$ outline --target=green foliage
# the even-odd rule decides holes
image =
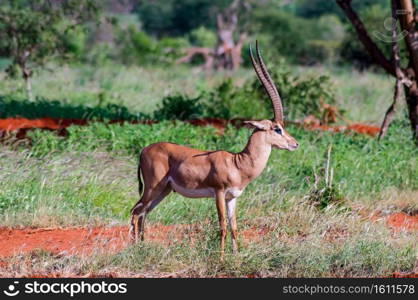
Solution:
[[[408,125],[404,124],[394,123],[387,137],[379,143],[374,139],[358,135],[333,134],[322,132],[308,132],[302,129],[288,128],[290,132],[298,141],[301,147],[295,152],[273,151],[270,163],[275,167],[266,169],[261,180],[267,184],[273,184],[279,181],[286,186],[286,190],[296,192],[303,191],[309,194],[312,187],[311,183],[315,181],[315,170],[323,169],[324,163],[323,153],[326,153],[329,144],[333,143],[332,158],[329,169],[334,169],[333,183],[345,198],[350,197],[353,193],[359,197],[364,194],[371,194],[394,187],[412,190],[418,188],[417,171],[416,167],[418,151],[410,139]],[[72,151],[93,152],[104,148],[108,153],[119,152],[132,156],[137,154],[142,147],[155,142],[164,141],[187,145],[201,149],[224,149],[237,152],[243,149],[247,141],[249,130],[244,128],[240,129],[228,128],[223,136],[216,135],[213,127],[195,127],[188,124],[169,121],[151,125],[91,123],[87,126],[73,126],[68,128],[68,135],[64,138],[57,136],[51,132],[36,130],[29,133],[32,141],[31,152],[41,157],[53,152]],[[318,187],[331,186],[324,183],[319,182]]]
[[[202,146],[215,146],[218,138],[214,137],[214,129],[210,127],[200,129],[190,125],[166,121],[157,124],[149,125],[121,124],[106,124],[94,122],[87,126],[78,127],[74,126],[68,128],[68,134],[66,138],[62,138],[57,136],[53,133],[36,130],[30,133],[30,137],[33,143],[33,149],[36,155],[43,156],[56,151],[60,152],[66,149],[66,151],[94,151],[98,149],[103,148],[109,151],[113,151],[130,154],[130,155],[138,153],[140,149],[146,145],[162,140],[185,144],[192,144]]]
[[[335,1],[321,0],[297,0],[295,4],[294,10],[296,15],[301,17],[308,18],[318,18],[324,15],[331,14],[339,15],[343,19],[343,14],[341,10]]]
[[[125,64],[137,64],[141,65],[162,64],[166,65],[172,63],[181,56],[181,50],[188,46],[188,41],[184,38],[179,37],[179,38],[166,37],[158,40],[150,36],[145,32],[137,29],[133,24],[124,29],[120,29],[117,35],[117,44],[120,45],[119,49],[119,53],[115,53],[115,56],[120,58],[121,61]]]
[[[65,55],[69,57],[73,61],[79,61],[83,60],[86,55],[87,50],[88,52],[87,45],[88,33],[86,28],[82,26],[77,27],[68,31],[61,36],[62,40],[62,47],[64,50]]]
[[[390,10],[383,8],[379,5],[374,5],[367,8],[360,12],[360,17],[371,37],[377,45],[388,58],[391,54],[391,43],[389,43],[391,35],[391,32],[385,29],[385,22],[388,17],[390,17]],[[352,64],[360,69],[367,68],[375,64],[375,62],[365,49],[362,43],[358,39],[356,32],[351,23],[348,27],[347,34],[342,43],[341,46],[340,54],[342,61]]]
[[[316,206],[320,209],[324,209],[332,205],[340,206],[344,200],[339,188],[333,181],[334,175],[334,168],[331,167],[331,157],[332,145],[330,145],[327,151],[326,163],[323,169],[321,169],[319,174],[315,173],[314,176],[315,177],[312,190],[307,198],[312,204]]]
[[[114,120],[122,120],[133,121],[147,119],[147,115],[141,113],[133,114],[124,106],[113,104],[108,104],[101,106],[97,106],[91,107],[83,105],[72,105],[64,104],[59,101],[55,101],[38,97],[36,102],[17,100],[10,97],[0,96],[0,118],[17,117],[24,117],[30,119],[43,118],[47,117],[51,118],[74,119],[92,119],[109,121]]]
[[[214,48],[217,40],[217,37],[214,31],[208,29],[205,27],[201,26],[189,32],[189,39],[192,44],[199,47],[207,47]]]
[[[158,36],[175,35],[173,36],[185,34],[200,26],[213,27],[215,22],[212,12],[214,7],[215,7],[229,1],[225,0],[219,0],[215,1],[209,0],[184,0],[180,2],[173,0],[158,0],[154,1],[141,1],[138,6],[137,11],[139,18],[143,25],[145,30],[150,33]]]
[[[186,120],[198,118],[203,117],[204,111],[204,107],[200,101],[200,97],[194,98],[189,98],[183,95],[176,95],[174,96],[168,96],[162,99],[162,103],[157,109],[154,113],[154,120],[174,120],[176,119],[181,120]]]
[[[158,58],[158,63],[165,65],[173,64],[177,59],[183,55],[183,50],[189,46],[189,43],[187,39],[182,37],[164,37],[158,41],[157,48],[157,52],[153,54]]]
[[[260,84],[257,78],[254,78],[239,88],[234,86],[231,79],[226,79],[211,91],[203,91],[197,98],[190,98],[184,95],[168,96],[162,99],[162,103],[154,113],[154,119],[159,120],[164,120],[177,119],[184,120],[196,118],[213,118],[232,119],[236,118],[257,119],[271,118],[271,102],[264,89]],[[321,106],[320,101],[330,104],[335,104],[335,95],[329,77],[325,76],[303,78],[293,75],[284,68],[280,68],[280,71],[273,70],[271,74],[279,89],[281,95],[285,101],[285,114],[287,119],[293,120],[302,118],[308,115],[313,115],[319,118],[321,117]]]
[[[70,36],[65,36],[66,33],[76,29],[78,25],[87,20],[91,20],[98,12],[98,6],[92,1],[84,1],[76,0],[66,1],[59,5],[54,5],[49,1],[41,0],[31,1],[30,5],[25,0],[18,0],[14,1],[3,1],[0,7],[0,34],[3,49],[14,59],[14,63],[21,65],[27,56],[34,63],[42,63],[44,59],[52,54],[56,54],[61,50],[65,49],[65,43],[68,46]],[[65,21],[69,17],[72,21]]]
[[[280,56],[285,57],[292,63],[307,64],[317,63],[335,59],[340,43],[344,36],[344,29],[340,20],[334,16],[323,16],[319,20],[303,19],[281,10],[277,9],[267,9],[263,6],[254,10],[252,19],[257,32],[262,33],[260,37],[256,37],[265,45],[269,45],[269,47],[264,47],[269,51],[268,55],[274,57]]]
[[[321,106],[320,101],[330,104],[335,104],[335,95],[329,76],[310,76],[306,78],[294,75],[282,65],[280,67],[276,67],[270,71],[272,79],[275,83],[284,102],[283,104],[285,108],[284,112],[285,116],[288,120],[293,120],[302,118],[308,115],[313,115],[319,118],[321,115]],[[262,100],[269,109],[271,104],[264,90],[256,78],[250,84],[245,93],[248,94],[248,91],[253,91],[253,94],[247,96],[252,98]]]
[[[125,64],[135,62],[140,64],[156,62],[154,61],[156,60],[150,61],[150,57],[154,58],[153,54],[157,48],[155,40],[148,36],[145,32],[137,30],[134,25],[130,25],[127,29],[119,33],[119,39],[118,43],[123,45],[120,56],[123,63]]]
[[[294,13],[300,17],[309,18],[316,18],[320,17],[324,15],[333,14],[337,16],[342,20],[345,20],[345,16],[336,2],[337,1],[321,0],[297,0],[294,6]],[[388,9],[390,6],[389,1],[383,0],[353,0],[352,3],[353,8],[357,11],[361,11],[368,8],[372,5],[378,5],[383,8]]]
[[[79,119],[124,120],[128,121],[148,119],[161,120],[186,120],[198,118],[215,118],[230,119],[237,118],[256,119],[271,118],[272,114],[270,101],[264,89],[254,75],[253,78],[240,87],[234,86],[232,79],[226,79],[212,89],[204,89],[195,97],[191,97],[185,94],[177,94],[164,97],[153,114],[137,113],[132,113],[124,105],[107,103],[107,82],[103,83],[102,91],[98,96],[99,104],[94,106],[76,105],[71,105],[38,97],[37,103],[32,103],[12,97],[0,96],[0,117],[7,117],[20,116],[28,118],[36,118],[45,117]],[[321,108],[320,101],[330,104],[335,104],[334,89],[328,76],[311,76],[303,77],[294,75],[282,65],[270,71],[274,81],[277,85],[284,102],[286,118],[290,120],[300,119],[308,115],[313,115],[321,118]]]
[[[408,124],[395,122],[382,142],[359,135],[308,131],[290,126],[286,129],[300,142],[300,148],[295,152],[273,151],[266,169],[245,191],[240,198],[237,209],[241,243],[239,253],[233,256],[228,248],[224,263],[219,262],[218,227],[214,202],[207,199],[187,199],[172,192],[147,218],[149,228],[158,224],[169,224],[176,228],[185,228],[178,239],[167,235],[167,245],[156,244],[151,239],[115,254],[97,255],[75,265],[42,262],[39,270],[44,270],[45,265],[63,265],[64,270],[76,270],[78,274],[97,271],[126,270],[131,274],[156,274],[181,272],[182,276],[246,276],[253,273],[257,276],[318,277],[365,277],[388,276],[393,272],[410,271],[415,267],[417,246],[415,234],[405,232],[394,233],[386,228],[384,222],[372,222],[358,215],[353,208],[360,205],[374,211],[388,208],[400,210],[405,201],[413,205],[418,187],[417,161],[418,151],[410,137]],[[152,125],[91,123],[87,126],[71,126],[64,138],[52,132],[37,130],[29,132],[31,145],[17,145],[15,150],[2,146],[0,153],[1,166],[0,179],[0,214],[4,226],[50,227],[55,226],[87,226],[115,224],[128,224],[130,207],[138,200],[136,175],[138,154],[142,147],[158,141],[167,141],[207,150],[223,149],[237,153],[246,145],[249,129],[228,127],[223,135],[216,135],[213,127],[196,127],[180,122],[167,121]],[[324,209],[314,209],[308,199],[316,173],[324,166],[324,156],[331,142],[333,144],[332,159],[327,159],[329,169],[334,169],[333,184],[344,197],[346,210],[338,209],[330,199],[334,199],[335,193],[324,192]],[[256,235],[258,239],[247,241],[245,232],[259,232],[264,234]],[[402,190],[411,191],[403,196],[397,196]],[[38,269],[31,265],[31,272]],[[18,263],[13,265],[14,269],[19,267]]]
[[[61,58],[65,56],[65,51],[69,46],[68,37],[66,33],[70,32],[80,24],[88,20],[92,20],[98,13],[98,7],[95,1],[87,0],[71,0],[62,2],[58,5],[54,5],[51,1],[43,0],[34,0],[29,3],[25,0],[10,0],[4,1],[0,4],[0,43],[1,52],[5,53],[12,58],[12,64],[8,70],[10,75],[16,75],[16,66],[20,69],[27,85],[27,96],[32,101],[32,96],[31,85],[29,80],[33,73],[33,67],[37,65],[44,65],[47,59],[54,55]],[[67,17],[72,21],[66,20]]]

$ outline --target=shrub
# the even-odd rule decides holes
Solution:
[[[75,119],[85,119],[114,120],[127,120],[131,121],[145,119],[150,117],[142,113],[135,114],[131,112],[124,106],[113,104],[108,104],[101,106],[96,106],[92,107],[80,105],[75,105],[65,104],[61,102],[37,97],[37,102],[31,102],[27,100],[17,100],[10,97],[0,96],[0,118],[18,117],[22,117],[30,119],[42,118],[47,117],[52,118]]]
[[[168,96],[163,99],[161,104],[154,113],[154,120],[174,120],[176,119],[181,120],[186,120],[195,118],[199,118],[204,116],[204,105],[200,102],[200,97],[193,98],[189,98],[183,95],[177,95],[173,96]]]
[[[216,43],[217,39],[216,34],[212,31],[202,26],[201,26],[189,32],[189,39],[192,44],[196,46],[203,47],[214,47]]]
[[[328,76],[315,76],[304,78],[297,76],[291,74],[285,67],[281,66],[270,71],[272,79],[275,82],[281,96],[285,110],[284,113],[286,118],[292,120],[299,119],[309,115],[313,115],[319,118],[321,117],[321,107],[320,100],[331,105],[335,103],[335,97],[333,89]],[[264,108],[260,111],[261,107],[256,107],[249,111],[253,114],[257,108],[256,114],[263,114],[264,117],[271,117],[270,101],[263,88],[256,78],[241,89],[248,99],[251,99],[254,106],[254,100],[258,99],[264,104]],[[238,101],[236,105],[241,105],[246,106],[245,102]],[[238,106],[236,110],[241,110]]]
[[[121,45],[118,56],[124,64],[136,64],[143,65],[160,63],[161,64],[169,64],[174,62],[177,58],[181,56],[181,50],[189,45],[186,38],[178,38],[166,37],[159,40],[154,39],[143,31],[138,30],[135,25],[129,25],[126,29],[120,30],[117,36],[117,44]]]
[[[239,118],[256,119],[272,118],[271,102],[256,77],[240,87],[234,86],[231,79],[226,79],[211,91],[203,91],[197,98],[189,98],[184,95],[171,96],[164,98],[162,103],[154,114],[154,119],[160,120],[204,118],[207,117],[227,119]],[[278,88],[284,102],[286,118],[291,120],[300,119],[308,115],[313,115],[320,119],[322,111],[320,100],[331,105],[335,103],[335,97],[329,77],[325,76],[315,76],[304,78],[292,75],[286,68],[282,67],[277,69],[272,69],[271,75]]]
[[[263,33],[260,37],[256,37],[265,45],[269,45],[266,48],[267,55],[275,57],[285,57],[290,63],[313,64],[331,60],[335,57],[345,33],[344,28],[340,20],[334,15],[323,16],[318,20],[304,19],[277,9],[260,9],[254,10],[252,19],[256,30]],[[328,42],[333,41],[334,43]]]

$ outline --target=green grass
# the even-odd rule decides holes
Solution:
[[[310,276],[361,277],[389,276],[392,272],[411,271],[417,266],[418,241],[415,233],[391,232],[382,221],[373,222],[361,216],[360,211],[389,213],[403,211],[412,213],[418,210],[418,150],[411,140],[408,124],[398,118],[390,128],[387,136],[380,144],[374,139],[358,135],[305,131],[292,126],[287,129],[299,142],[300,148],[293,152],[274,150],[262,175],[249,185],[238,201],[237,213],[240,232],[249,228],[269,228],[268,233],[257,241],[247,242],[240,240],[241,250],[237,256],[231,255],[229,246],[224,264],[219,261],[218,230],[215,202],[210,199],[186,199],[172,192],[149,216],[147,222],[155,224],[193,224],[201,228],[192,241],[186,234],[182,240],[163,245],[148,241],[129,247],[117,254],[98,253],[93,257],[57,256],[42,251],[10,258],[0,269],[0,276],[24,276],[30,274],[57,272],[65,276],[115,273],[121,276],[247,276],[306,277]],[[148,144],[159,141],[169,141],[201,149],[239,151],[244,147],[250,134],[249,129],[229,127],[222,136],[210,127],[196,127],[181,122],[167,121],[152,125],[91,123],[87,126],[70,126],[65,137],[52,132],[37,130],[29,132],[27,141],[8,140],[0,146],[0,225],[16,227],[86,226],[128,224],[129,210],[138,199],[136,171],[139,151]],[[34,93],[46,99],[31,106],[19,106],[25,95],[19,80],[0,80],[1,95],[11,95],[16,102],[0,112],[4,116],[9,116],[11,111],[25,111],[35,116],[45,111],[75,118],[87,115],[107,119],[118,117],[118,110],[112,112],[105,107],[108,103],[126,107],[125,116],[135,118],[139,112],[151,113],[163,96],[177,92],[195,95],[201,89],[207,89],[221,82],[225,74],[193,75],[191,70],[179,68],[168,71],[106,66],[96,70],[86,67],[67,67],[58,69],[54,74],[43,72],[37,75],[34,84]],[[293,72],[323,72],[332,75],[338,96],[338,102],[351,120],[377,123],[390,99],[392,82],[385,76],[339,69],[299,68]],[[337,204],[327,200],[321,209],[311,202],[315,179],[322,183],[329,145],[332,145],[330,167],[334,172],[331,198],[339,199]],[[233,79],[239,84],[253,75],[249,70],[241,70]],[[47,99],[59,99],[54,104]]]
[[[386,74],[380,74],[369,72],[360,72],[354,69],[341,68],[334,66],[323,66],[321,67],[296,67],[295,72],[306,76],[322,74],[327,75],[333,79],[331,80],[336,92],[336,103],[338,108],[344,111],[347,118],[354,122],[363,122],[380,125],[383,119],[384,114],[392,102],[393,98],[394,79],[390,76]],[[400,115],[405,105],[402,101],[399,106],[398,111],[398,116]]]
[[[109,104],[127,108],[134,115],[139,113],[150,114],[155,110],[165,96],[180,93],[193,97],[220,84],[226,77],[231,76],[235,85],[242,85],[246,80],[255,78],[254,72],[249,69],[242,69],[233,74],[222,72],[203,73],[183,66],[172,67],[168,70],[160,68],[149,69],[135,66],[129,67],[111,64],[95,68],[88,66],[61,66],[51,65],[45,70],[37,72],[33,78],[33,94],[41,99],[58,101],[64,108],[70,106],[105,107]],[[292,72],[305,77],[323,75],[329,75],[336,94],[338,107],[346,111],[347,118],[353,121],[357,121],[380,124],[383,115],[392,100],[393,79],[385,75],[366,72],[361,73],[346,68],[332,67],[289,67]],[[0,96],[11,96],[18,101],[26,98],[24,83],[20,78],[9,80],[4,72],[0,72]],[[54,111],[54,107],[44,109]],[[285,107],[287,99],[283,99]]]
[[[172,193],[149,215],[148,222],[168,224],[198,224],[203,228],[192,245],[187,237],[167,247],[150,242],[128,248],[117,255],[101,254],[93,258],[66,258],[47,255],[30,264],[33,272],[41,272],[43,260],[61,266],[56,268],[62,273],[74,271],[78,274],[112,272],[124,275],[162,276],[173,273],[179,276],[245,276],[249,274],[260,276],[384,276],[396,271],[411,271],[415,265],[418,244],[415,235],[402,232],[394,235],[381,222],[373,223],[360,217],[356,211],[359,206],[370,210],[391,211],[416,210],[418,196],[417,149],[410,140],[408,127],[398,122],[391,129],[387,138],[380,144],[373,139],[356,135],[333,134],[320,132],[308,132],[295,128],[288,129],[300,142],[300,149],[294,152],[274,150],[267,167],[260,177],[250,184],[238,201],[238,220],[240,229],[269,227],[271,231],[259,241],[242,243],[239,255],[235,257],[229,253],[224,263],[220,264],[218,258],[217,218],[214,202],[209,199],[187,199]],[[31,146],[2,146],[0,174],[0,214],[3,226],[31,226],[40,227],[80,225],[128,224],[129,210],[138,198],[136,172],[137,156],[141,147],[156,141],[166,140],[204,149],[223,149],[238,151],[243,148],[250,133],[247,129],[229,128],[223,136],[214,134],[214,129],[195,127],[182,123],[163,122],[155,125],[107,125],[95,123],[85,127],[70,127],[68,136],[64,138],[47,131],[35,131],[30,134]],[[323,176],[327,148],[332,143],[331,167],[334,171],[334,184],[344,199],[341,206],[332,205],[321,210],[314,206],[308,199],[314,180],[314,175]],[[326,240],[328,232],[337,232],[336,239]],[[30,271],[18,268],[13,270],[17,276]]]
[[[59,101],[65,104],[95,106],[99,104],[104,105],[110,103],[122,106],[128,107],[130,111],[138,111],[144,113],[151,113],[164,96],[180,93],[196,96],[199,90],[205,90],[218,84],[228,75],[223,72],[217,72],[213,74],[198,73],[184,66],[180,66],[167,70],[160,68],[149,69],[135,66],[129,67],[117,64],[110,64],[97,68],[82,65],[57,67],[55,64],[35,74],[33,78],[33,92],[35,96],[45,99],[51,99]],[[18,99],[26,99],[24,82],[20,78],[14,79],[9,79],[4,72],[0,72],[0,90],[2,95],[12,95]],[[234,75],[241,84],[244,78],[248,78],[250,74],[243,70]]]

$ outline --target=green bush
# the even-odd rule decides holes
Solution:
[[[173,64],[177,59],[183,55],[183,49],[188,47],[190,42],[185,38],[179,37],[175,38],[171,37],[164,37],[158,41],[155,55],[158,63],[163,64]]]
[[[304,78],[299,76],[292,75],[285,66],[281,66],[270,71],[271,76],[277,87],[283,101],[285,118],[289,120],[293,120],[302,118],[308,115],[313,115],[317,117],[321,117],[321,109],[320,100],[331,105],[335,103],[335,97],[332,85],[328,76],[313,76]],[[246,98],[249,103],[242,100],[238,101],[231,106],[228,106],[228,109],[232,110],[248,112],[248,117],[256,115],[261,118],[270,118],[272,114],[270,101],[264,89],[256,78],[245,85],[236,94]],[[255,103],[262,103],[262,106]],[[239,106],[242,105],[243,109]]]
[[[214,26],[215,20],[212,14],[213,11],[216,6],[225,2],[224,0],[184,0],[180,1],[172,0],[156,0],[152,1],[140,1],[137,7],[138,16],[143,25],[144,29],[149,33],[159,37],[164,36],[178,36],[183,35],[200,26]]]
[[[17,117],[22,117],[30,119],[43,118],[47,117],[51,118],[74,119],[95,119],[108,121],[115,120],[122,120],[133,121],[145,119],[149,119],[149,116],[142,113],[135,114],[131,112],[124,106],[113,104],[108,104],[101,106],[97,106],[73,105],[65,104],[61,102],[38,97],[34,103],[27,100],[16,100],[12,97],[0,96],[0,118]]]
[[[117,43],[120,47],[118,57],[125,64],[137,64],[141,65],[160,64],[170,64],[180,57],[182,49],[188,46],[188,42],[186,38],[180,38],[166,37],[158,40],[150,36],[145,32],[137,29],[135,25],[130,25],[125,29],[118,30],[117,39]]]
[[[189,32],[189,39],[192,44],[196,46],[203,47],[209,47],[211,48],[215,46],[217,41],[217,37],[214,31],[208,29],[205,27],[201,26]]]
[[[390,57],[391,53],[391,45],[390,41],[391,33],[384,28],[385,21],[390,15],[390,10],[382,8],[380,5],[374,5],[360,12],[360,17],[365,25],[366,28],[370,34],[370,36],[387,57]],[[375,64],[375,62],[365,49],[362,43],[359,41],[355,30],[351,24],[349,24],[346,36],[340,46],[340,55],[342,62],[352,65],[353,64],[360,69],[368,68]],[[403,48],[403,44],[401,42],[399,47]]]
[[[183,95],[177,95],[173,96],[168,96],[163,99],[161,104],[154,113],[154,120],[174,120],[176,119],[181,120],[185,120],[197,118],[200,118],[204,116],[204,105],[200,102],[200,97],[194,98],[189,98]]]
[[[309,65],[335,59],[337,53],[341,42],[345,34],[343,25],[339,19],[333,15],[326,15],[314,20],[297,17],[290,13],[277,9],[268,9],[262,7],[253,11],[253,25],[256,31],[262,33],[256,38],[261,41],[263,45],[269,45],[265,47],[268,56],[275,57],[284,57],[291,63],[307,64]]]
[[[256,77],[240,87],[234,86],[231,79],[227,79],[210,91],[202,91],[198,97],[190,98],[184,95],[169,96],[163,99],[162,103],[154,113],[154,119],[159,120],[206,118],[206,117],[228,119],[240,118],[253,119],[270,119],[272,115],[271,101]],[[320,101],[330,104],[335,104],[335,97],[332,85],[328,76],[315,76],[304,78],[293,75],[288,71],[286,67],[280,67],[270,72],[272,77],[278,88],[283,101],[285,112],[285,117],[290,120],[300,119],[308,115],[313,115],[319,118],[321,117],[321,106]]]

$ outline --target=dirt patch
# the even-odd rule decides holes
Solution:
[[[87,125],[87,120],[69,119],[58,119],[48,118],[32,119],[34,120],[23,118],[9,118],[7,119],[0,119],[0,130],[9,131],[13,131],[21,129],[26,129],[37,128],[55,130],[60,130],[66,127],[73,125]]]
[[[116,253],[128,246],[129,242],[129,230],[127,226],[114,226],[112,227],[104,227],[84,228],[80,227],[70,228],[42,228],[36,229],[26,228],[22,229],[0,228],[0,257],[7,257],[21,253],[28,253],[35,250],[40,249],[56,254],[67,255],[88,255],[99,252]],[[179,241],[195,236],[200,233],[198,226],[192,225],[150,225],[146,227],[145,239],[167,245]],[[264,229],[259,230],[251,228],[241,231],[241,236],[244,241],[254,241],[258,240],[268,232]]]
[[[415,215],[411,216],[404,213],[395,213],[388,215],[386,218],[386,222],[389,227],[396,231],[402,231],[400,230],[411,231],[417,231],[418,229],[418,215]]]
[[[303,127],[308,130],[329,131],[327,132],[338,133],[355,133],[369,136],[374,137],[379,133],[380,129],[380,128],[375,126],[359,123],[353,123],[347,126],[337,125],[330,125],[308,124],[304,124]]]
[[[6,133],[12,132],[16,133],[16,138],[21,139],[25,138],[28,130],[35,129],[40,129],[57,131],[59,135],[66,135],[66,128],[73,125],[81,126],[88,125],[89,120],[81,119],[57,119],[46,117],[37,119],[15,118],[0,119],[0,137],[6,136]],[[303,128],[307,130],[312,130],[327,131],[335,133],[355,133],[375,137],[379,131],[379,128],[377,127],[360,123],[353,123],[347,126],[333,125],[306,124],[298,122],[287,122],[289,123]],[[216,130],[217,134],[223,134],[227,125],[230,124],[236,127],[242,127],[244,119],[238,118],[228,120],[216,118],[202,118],[183,121],[195,126],[213,126]],[[117,123],[121,124],[126,122],[132,124],[153,124],[158,122],[152,120],[136,121],[130,121],[114,120],[107,123],[112,124]]]
[[[395,272],[397,273],[393,273],[391,277],[394,278],[418,278],[418,273],[414,272],[410,273],[403,273]]]
[[[418,231],[418,214],[407,214],[403,212],[384,213],[380,210],[371,211],[363,207],[353,207],[354,210],[361,216],[363,220],[374,222],[382,221],[386,223],[386,226],[396,232],[403,231],[411,232]]]
[[[0,229],[0,256],[5,257],[20,253],[28,253],[36,249],[40,249],[57,254],[89,254],[99,248],[107,249],[110,253],[119,251],[127,244],[128,230],[126,227],[100,227],[98,228],[66,228],[16,229],[4,228]]]

